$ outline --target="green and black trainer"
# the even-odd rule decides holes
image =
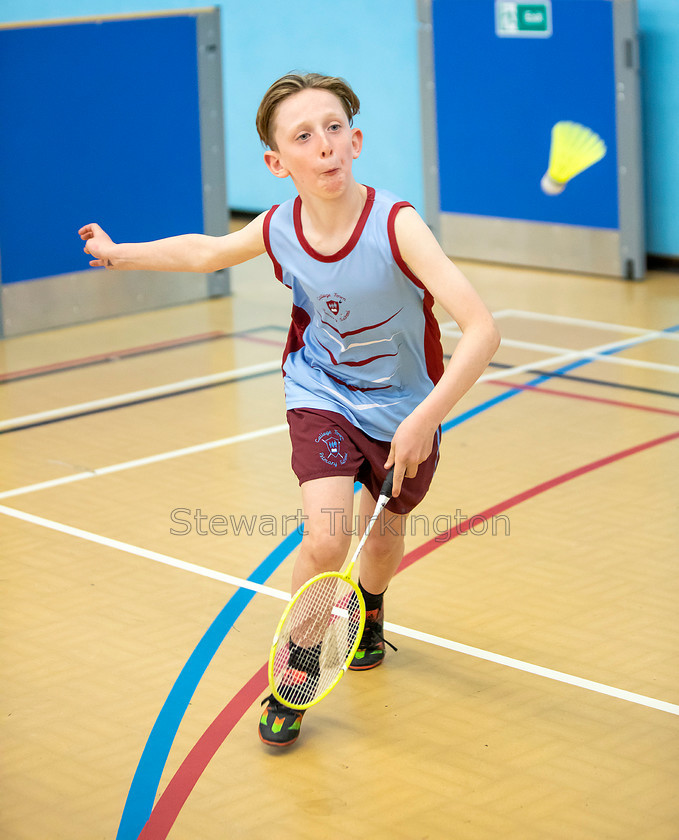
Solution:
[[[279,697],[284,701],[298,705],[304,705],[314,699],[320,675],[320,662],[321,648],[320,644],[308,648],[296,644],[290,639],[287,646],[288,652],[288,662],[277,689]],[[273,746],[287,746],[295,742],[299,735],[304,710],[294,709],[279,700],[272,694],[263,701],[267,706],[260,718],[259,729],[259,737],[266,744]]]
[[[383,603],[379,608],[366,611],[366,621],[362,637],[357,651],[349,666],[350,670],[358,671],[372,669],[382,664],[385,656],[385,645],[389,645],[394,650],[398,650],[395,646],[384,639],[383,631],[384,613]]]
[[[272,694],[262,701],[262,705],[267,704],[261,716],[259,724],[259,736],[262,742],[268,745],[278,747],[288,746],[294,743],[299,736],[304,711],[292,709],[277,700]]]

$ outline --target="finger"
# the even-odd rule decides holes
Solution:
[[[393,484],[392,497],[398,497],[400,493],[403,481],[406,475],[406,468],[399,465],[394,466],[394,473]]]

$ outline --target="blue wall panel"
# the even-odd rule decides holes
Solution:
[[[419,100],[415,0],[340,0],[334,6],[329,26],[318,26],[319,5],[313,0],[299,0],[284,7],[272,0],[247,5],[237,0],[217,0],[221,8],[229,196],[233,208],[259,210],[285,198],[286,185],[273,179],[264,168],[254,126],[254,112],[266,85],[280,73],[295,67],[340,73],[355,84],[364,105],[358,123],[366,131],[368,143],[357,165],[357,174],[366,181],[392,189],[422,208],[423,192],[421,150],[419,134]],[[675,0],[638,0],[641,33],[647,236],[649,252],[679,256],[679,157],[675,153],[679,141],[679,2]],[[59,0],[1,0],[0,21],[10,22],[79,15],[99,15],[205,6],[204,0]],[[493,143],[502,162],[502,177],[514,164],[503,151],[504,133],[496,124],[492,129]],[[471,0],[488,9],[488,28],[493,29],[493,0]],[[562,73],[577,72],[578,55],[563,64]],[[571,192],[585,186],[576,179],[561,198],[571,202]],[[71,92],[80,102],[87,94],[87,83],[81,78],[83,87]],[[588,177],[602,177],[603,160],[588,173]],[[546,162],[547,140],[543,135],[539,158]],[[555,37],[559,37],[559,11],[555,8]],[[479,52],[470,35],[466,37],[467,48]],[[550,98],[559,87],[554,81],[547,86]],[[584,7],[593,0],[579,0]]]
[[[611,0],[553,0],[553,35],[546,38],[501,38],[495,34],[494,3],[475,0],[434,0],[435,66],[441,199],[441,211],[535,221],[617,229],[618,211],[612,5]],[[604,139],[608,150],[604,159],[574,179],[560,196],[545,196],[539,182],[547,167],[552,125],[560,120],[571,120],[588,126]]]
[[[639,0],[639,16],[641,31],[642,113],[644,120],[644,140],[647,236],[648,251],[653,254],[679,257],[679,141],[679,0]]]
[[[203,229],[203,221],[195,16],[175,17],[0,30],[0,258],[3,284],[80,270],[88,267],[76,229],[86,222],[104,220],[114,240],[143,240]]]
[[[355,165],[356,176],[365,183],[388,188],[422,209],[424,196],[419,101],[416,0],[339,0],[331,7],[320,6],[317,0],[297,0],[283,5],[279,0],[259,0],[255,3],[244,3],[240,0],[219,0],[213,4],[200,0],[58,0],[0,0],[0,22],[87,15],[109,15],[218,6],[221,10],[227,181],[230,206],[235,209],[258,212],[295,194],[292,184],[274,178],[264,166],[261,147],[255,128],[255,114],[263,93],[278,76],[295,69],[341,75],[349,80],[361,98],[362,110],[355,122],[365,133],[364,150]]]

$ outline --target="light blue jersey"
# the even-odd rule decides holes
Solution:
[[[328,256],[316,252],[303,236],[300,197],[271,208],[264,222],[264,241],[278,279],[293,291],[292,321],[283,360],[286,408],[315,408],[339,413],[370,437],[389,442],[401,421],[425,398],[443,373],[443,360],[439,328],[432,312],[433,298],[405,263],[398,249],[393,226],[399,209],[409,205],[388,192],[368,187],[367,203],[349,241],[335,254]]]

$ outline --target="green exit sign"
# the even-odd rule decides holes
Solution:
[[[496,34],[500,37],[550,37],[552,33],[551,1],[527,3],[516,0],[495,0],[495,24]]]

